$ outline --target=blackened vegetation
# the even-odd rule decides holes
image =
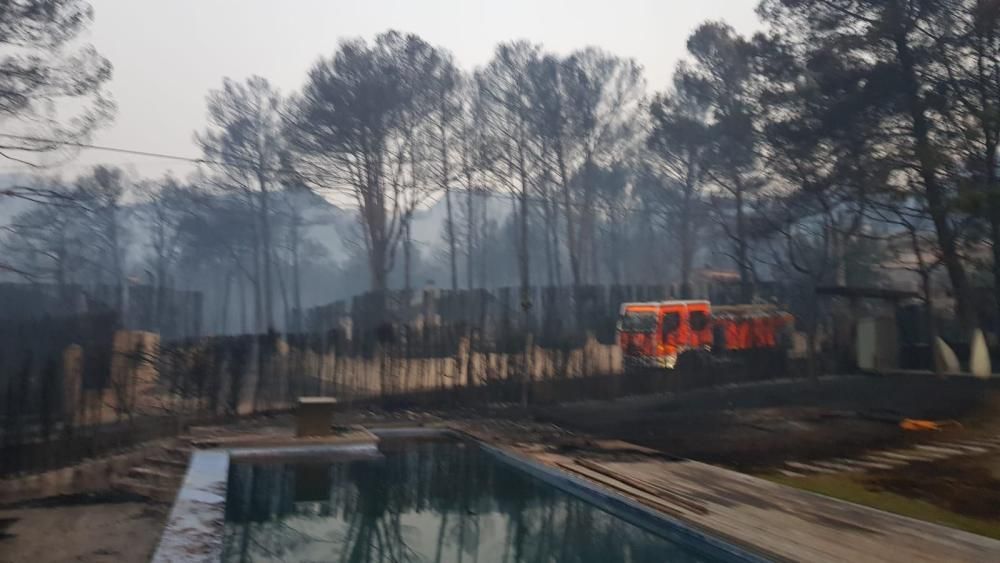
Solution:
[[[976,416],[989,416],[991,398],[1000,388],[996,380],[978,380],[971,378],[939,378],[928,375],[900,378],[880,376],[849,376],[814,380],[802,378],[721,389],[694,389],[703,382],[698,380],[687,392],[664,396],[630,398],[626,400],[550,407],[538,413],[539,420],[602,437],[619,439],[664,451],[676,456],[748,470],[763,470],[781,466],[787,461],[827,460],[858,455],[875,448],[898,447],[929,439],[949,439],[947,432],[933,434],[907,432],[898,425],[903,418],[940,420],[957,419],[965,421]],[[630,386],[637,379],[624,378]],[[969,431],[953,430],[960,436]],[[734,375],[727,369],[724,376]]]
[[[121,329],[157,332],[167,339],[197,336],[202,335],[202,323],[203,297],[202,292],[131,283],[124,287],[106,284],[74,284],[20,283],[0,282],[0,318],[10,321],[37,319],[42,316],[63,317],[70,315],[83,315],[112,310],[119,311]],[[120,293],[125,295],[121,308],[115,305]]]
[[[889,491],[909,497],[924,500],[963,515],[990,520],[1000,520],[1000,480],[989,467],[989,460],[965,457],[935,462],[916,462],[905,467],[875,472],[866,479],[866,485],[872,489]]]
[[[88,424],[103,408],[85,391],[108,388],[111,369],[111,347],[118,320],[114,314],[107,313],[72,317],[48,317],[0,324],[0,470],[0,474],[21,469],[54,466],[94,453],[109,443],[121,440],[121,434],[111,431],[101,433],[98,425]],[[67,351],[74,345],[79,345],[80,355],[71,359]],[[68,374],[64,364],[73,362],[80,367]]]
[[[130,284],[126,287],[107,284],[26,284],[2,283],[0,291],[0,474],[58,467],[150,439],[175,434],[188,416],[198,416],[197,410],[175,408],[175,403],[188,393],[188,388],[158,376],[162,367],[169,364],[161,360],[160,340],[200,334],[201,295],[196,292]],[[208,396],[218,378],[194,368],[184,381],[200,380],[200,392]]]

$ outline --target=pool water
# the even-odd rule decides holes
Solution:
[[[298,562],[505,562],[609,562],[718,561],[705,553],[637,527],[575,496],[554,487],[498,459],[471,443],[448,441],[382,442],[382,458],[320,463],[233,463],[229,469],[223,561],[232,562],[269,561]]]

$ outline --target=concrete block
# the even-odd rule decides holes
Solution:
[[[874,318],[866,317],[859,320],[857,324],[855,349],[857,356],[856,360],[859,368],[863,370],[872,370],[876,368],[877,341],[876,322]]]
[[[960,363],[955,353],[947,343],[938,336],[934,341],[935,351],[935,368],[938,373],[956,373],[960,372]]]
[[[329,397],[300,397],[295,415],[296,421],[296,435],[300,437],[309,436],[323,436],[332,434],[331,425],[335,406],[337,402],[335,398]]]
[[[987,378],[991,377],[991,364],[988,347],[982,329],[975,329],[972,336],[970,348],[970,358],[969,362],[970,372],[974,375],[981,378]]]
[[[864,370],[890,370],[898,367],[898,337],[894,318],[882,317],[866,317],[859,320],[857,324],[855,349],[857,354],[857,361],[858,367]]]

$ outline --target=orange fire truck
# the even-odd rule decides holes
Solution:
[[[742,305],[713,307],[708,300],[678,300],[658,302],[626,303],[621,305],[618,326],[618,342],[623,352],[626,368],[649,367],[673,369],[681,356],[688,353],[780,349],[787,345],[788,336],[794,325],[793,316],[773,305]]]

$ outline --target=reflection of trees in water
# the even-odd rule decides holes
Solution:
[[[343,541],[343,532],[332,528],[320,536],[308,533],[277,516],[290,514],[294,511],[295,491],[294,471],[285,471],[284,466],[250,465],[234,465],[230,476],[227,494],[227,520],[239,524],[227,526],[224,539],[224,559],[228,561],[285,561],[285,557],[303,544],[323,544],[340,545]]]
[[[354,511],[342,511],[348,523],[348,531],[341,549],[340,560],[355,563],[362,563],[370,561],[387,561],[396,562],[419,561],[421,557],[407,545],[401,520],[401,513],[407,510],[397,487],[392,485],[396,476],[391,463],[353,463],[348,466],[348,479],[357,487],[356,504]]]
[[[372,561],[404,562],[419,561],[477,563],[482,559],[515,563],[552,561],[569,562],[690,560],[690,556],[669,542],[645,532],[491,458],[472,446],[428,442],[408,445],[402,450],[388,452],[384,460],[337,463],[318,472],[300,465],[233,465],[228,496],[225,561],[291,561],[305,544],[329,544],[326,560],[362,563]],[[408,518],[420,518],[437,526],[433,529],[405,525]],[[329,529],[316,534],[317,524],[302,526],[302,520],[329,521]],[[327,479],[304,487],[302,479]]]

